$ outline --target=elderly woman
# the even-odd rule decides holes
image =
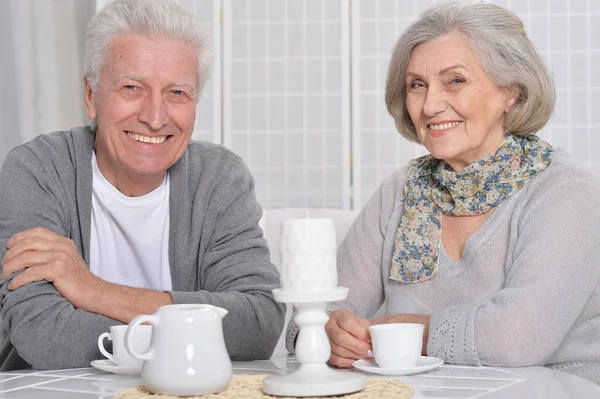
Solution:
[[[368,328],[371,324],[414,322],[426,325],[422,354],[437,357],[451,364],[499,366],[547,365],[600,383],[600,184],[587,170],[535,135],[548,121],[555,102],[553,83],[547,70],[518,17],[492,4],[461,6],[453,3],[437,6],[425,12],[399,39],[394,49],[386,85],[386,103],[400,133],[409,140],[423,144],[431,154],[412,161],[385,180],[362,211],[339,250],[338,261],[340,285],[351,288],[348,299],[332,312],[326,328],[332,348],[330,363],[349,368],[356,359],[369,358],[371,346]],[[288,334],[288,346],[291,350],[296,329],[293,324]],[[384,302],[385,316],[369,321]]]

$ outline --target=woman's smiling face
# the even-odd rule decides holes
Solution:
[[[410,56],[406,77],[406,105],[412,121],[415,126],[419,140],[435,158],[444,160],[456,171],[463,169],[488,152],[495,152],[504,137],[504,113],[508,112],[517,99],[517,91],[497,87],[482,68],[469,44],[457,33],[451,33],[415,47]]]

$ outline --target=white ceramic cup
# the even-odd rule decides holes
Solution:
[[[126,325],[118,325],[110,328],[110,332],[106,332],[100,335],[98,339],[98,346],[101,353],[107,358],[119,366],[135,368],[141,368],[144,361],[132,357],[126,349],[124,343],[125,332],[128,326]],[[152,327],[148,325],[140,326],[136,329],[133,346],[140,352],[146,351],[148,348],[150,343],[152,332]],[[104,339],[110,339],[113,343],[113,354],[111,354],[104,348]]]
[[[373,325],[369,327],[373,349],[374,358],[379,367],[388,369],[411,368],[417,365],[421,356],[424,325],[415,323],[395,323],[393,324],[385,324]]]

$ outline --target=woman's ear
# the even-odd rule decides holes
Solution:
[[[95,94],[90,84],[87,76],[83,76],[84,84],[84,100],[86,109],[86,113],[89,119],[92,120],[96,118],[97,112],[95,104]]]
[[[504,112],[506,114],[510,113],[513,107],[516,103],[519,97],[520,92],[518,87],[517,86],[513,86],[506,89],[507,96],[506,101]]]

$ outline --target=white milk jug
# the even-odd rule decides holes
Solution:
[[[232,365],[224,341],[222,319],[227,313],[225,309],[210,305],[179,304],[162,306],[152,315],[141,315],[133,319],[129,325],[125,334],[125,346],[131,356],[144,361],[141,377],[143,384],[152,392],[170,395],[199,395],[219,392],[226,389],[232,378]],[[152,336],[149,348],[144,354],[136,352],[132,341],[135,329],[141,324],[146,322],[152,324]]]

